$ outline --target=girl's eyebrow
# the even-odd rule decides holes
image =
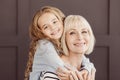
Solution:
[[[40,28],[44,28],[44,26],[48,25],[46,24],[45,24]]]

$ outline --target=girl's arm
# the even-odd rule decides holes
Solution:
[[[33,77],[29,80],[32,80],[34,76],[35,77],[37,80],[38,76],[37,77],[37,79],[36,77],[36,75],[41,75],[40,74],[40,72],[43,71],[47,71],[56,72],[57,67],[61,66],[62,68],[64,65],[57,52],[56,51],[55,47],[54,46],[50,41],[46,40],[39,40],[37,45],[36,50],[34,57],[32,68],[32,71],[30,77]]]
[[[83,57],[82,64],[83,67],[81,68],[84,69],[88,70],[89,73],[91,73],[92,69],[95,69],[94,64],[91,62],[90,62],[89,58],[86,58],[85,54]]]
[[[78,70],[76,75],[80,75],[77,77],[85,80],[88,79],[86,80],[91,80],[92,77],[92,80],[96,79],[95,78],[95,74],[96,70],[93,64],[93,63],[90,62],[89,59],[84,56],[83,55],[82,66],[83,66],[79,72]],[[59,67],[57,70],[57,74],[60,79],[64,79],[62,78],[67,79],[69,79],[70,74],[69,70],[70,71],[71,69],[71,72],[75,70],[72,70],[73,69],[66,66],[68,70],[69,71],[64,70],[63,69]],[[63,76],[63,74],[64,74],[64,75]],[[75,75],[74,74],[74,76],[75,76]]]
[[[29,80],[41,80],[40,77],[41,72],[37,71],[32,71],[31,73],[30,71]]]
[[[57,52],[56,51],[55,47],[54,46],[50,41],[46,40],[42,40],[38,41],[38,43],[36,51],[34,57],[32,70],[36,70],[34,71],[39,70],[40,72],[40,70],[44,71],[42,70],[50,70],[54,71],[58,68],[57,67],[61,66],[62,68],[64,66],[63,62],[60,58]]]

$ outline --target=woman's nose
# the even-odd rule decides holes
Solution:
[[[83,37],[81,33],[78,33],[77,36],[77,37],[80,41]]]

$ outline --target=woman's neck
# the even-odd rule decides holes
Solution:
[[[73,53],[73,55],[71,52],[69,56],[63,56],[62,58],[64,62],[70,65],[75,67],[76,69],[80,70],[82,61],[82,58],[83,54],[77,54]]]

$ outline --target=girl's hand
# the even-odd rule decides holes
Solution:
[[[87,80],[95,80],[95,76],[96,70],[95,68],[93,69],[92,69],[91,73],[88,74]]]
[[[89,72],[85,69],[82,70],[77,73],[80,73],[82,76],[84,80],[88,80],[87,79],[89,75],[88,76]]]
[[[67,70],[60,68],[57,69],[57,74],[60,79],[61,80],[83,80],[82,73],[80,72],[78,72],[74,70]]]
[[[92,68],[91,76],[91,80],[95,80],[95,75],[96,71],[95,67],[93,70]]]
[[[58,76],[60,79],[61,80],[70,80],[70,71],[64,68],[64,69],[60,67],[59,67],[56,72]]]
[[[67,69],[59,67],[57,70],[57,74],[60,79],[63,80],[83,80],[83,74],[85,74],[85,71],[79,72],[74,68],[70,66],[65,66],[66,68]],[[78,72],[78,73],[77,74],[77,72]],[[85,80],[85,79],[84,78],[84,80]]]
[[[72,80],[72,76],[71,73],[73,73],[76,69],[72,67],[71,66],[66,64],[65,67],[66,68],[63,68],[59,67],[56,72],[59,78],[62,80]],[[70,78],[71,75],[71,79]],[[73,77],[74,77],[74,76],[73,75]]]
[[[76,71],[71,71],[70,80],[83,80],[82,74],[80,72]]]

